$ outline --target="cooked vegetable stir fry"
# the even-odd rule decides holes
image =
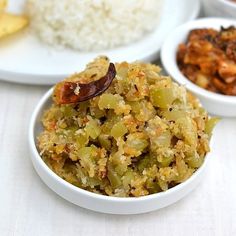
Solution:
[[[42,120],[44,129],[38,138],[38,147],[43,160],[55,173],[70,183],[81,188],[97,193],[111,196],[124,197],[137,197],[164,191],[188,179],[202,164],[209,149],[209,141],[212,130],[217,120],[209,118],[206,112],[199,104],[198,100],[190,94],[186,93],[185,88],[178,85],[169,78],[160,74],[160,68],[154,65],[136,62],[129,64],[124,62],[115,65],[116,71],[116,76],[107,90],[100,95],[83,102],[68,104],[58,104],[54,102],[44,114]],[[88,65],[86,70],[67,79],[63,83],[74,83],[80,81],[81,84],[87,84],[100,79],[106,75],[109,67],[109,60],[105,57],[100,57]],[[61,86],[55,86],[54,95],[58,93]]]

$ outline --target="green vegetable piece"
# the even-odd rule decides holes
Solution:
[[[152,88],[150,91],[150,96],[151,102],[152,102],[154,106],[161,108],[166,108],[170,107],[176,98],[176,96],[174,94],[173,89],[169,88],[161,88],[163,89],[156,88]]]
[[[106,121],[102,126],[101,129],[102,129],[102,133],[109,135],[110,135],[111,130],[116,123],[120,122],[121,118],[122,117],[113,114],[111,115],[106,116],[108,117]],[[109,111],[111,111],[110,109]]]
[[[78,150],[78,154],[80,158],[89,159],[91,159],[92,161],[93,157],[95,157],[97,154],[97,148],[94,146],[90,146],[88,147],[84,147]]]
[[[213,128],[214,128],[217,123],[218,123],[220,119],[216,117],[212,117],[214,118],[210,118],[206,123],[205,127],[205,131],[210,137],[212,134]]]
[[[98,125],[96,121],[92,120],[90,120],[86,125],[85,130],[88,135],[93,139],[96,139],[99,135],[101,133],[101,129]]]
[[[160,163],[162,168],[163,167],[168,167],[173,160],[174,160],[174,156],[167,156],[169,157],[164,157],[162,161]]]
[[[179,137],[178,134],[174,134],[179,138],[184,138],[185,142],[191,146],[196,147],[197,143],[197,137],[196,128],[193,123],[190,117],[189,116],[185,116],[187,117],[180,118],[176,121],[176,125],[178,126],[181,132]]]
[[[121,163],[123,164],[118,164],[114,169],[118,175],[122,175],[126,172],[128,167],[126,163]]]
[[[90,108],[90,111],[93,116],[98,119],[100,119],[100,118],[105,116],[106,114],[104,110],[101,110],[97,107],[92,107],[94,108]]]
[[[168,183],[165,181],[159,178],[158,180],[158,184],[160,187],[162,191],[164,191],[168,190]]]
[[[204,160],[204,158],[199,156],[197,153],[195,154],[194,154],[190,157],[186,158],[186,161],[189,166],[189,167],[193,168],[197,168],[201,166]]]
[[[76,138],[77,145],[82,148],[83,147],[87,144],[89,140],[87,135],[83,130]]]
[[[63,107],[61,108],[63,113],[65,117],[70,117],[76,115],[77,113],[73,108],[72,106],[68,105],[63,105],[65,106],[61,106]]]
[[[146,187],[149,191],[151,193],[156,193],[161,192],[161,189],[159,185],[157,180],[149,179],[146,181]]]
[[[99,108],[99,109],[103,110],[104,109],[115,109],[118,105],[118,104],[122,97],[119,96],[121,95],[116,95],[116,96],[112,94],[102,94],[100,97],[98,104]]]
[[[186,116],[186,112],[177,110],[172,110],[174,111],[165,111],[162,113],[163,117],[167,119],[167,120],[171,120],[175,121],[180,118],[182,118]]]
[[[80,157],[89,158],[93,157],[97,155],[97,149],[96,147],[92,145],[93,146],[88,147],[84,147],[79,149],[78,154]]]
[[[127,138],[126,145],[132,148],[133,148],[138,151],[142,151],[147,147],[149,143],[145,138],[140,135],[138,134],[140,133],[132,133],[134,134],[129,134]]]
[[[168,130],[164,132],[159,136],[155,139],[155,144],[156,144],[160,147],[166,147],[170,146],[171,142],[171,138],[172,138],[171,134],[169,130]]]
[[[89,175],[89,177],[94,177],[95,173],[96,166],[95,165],[95,161],[97,154],[97,148],[95,146],[91,146],[89,147],[84,147],[78,150],[78,154],[81,166],[83,166],[88,173]]]
[[[134,114],[140,113],[141,106],[140,102],[136,101],[128,101],[127,104],[131,106],[132,112],[136,113]]]
[[[120,186],[122,182],[121,181],[121,177],[119,176],[118,175],[111,165],[108,165],[108,173],[107,175],[110,182],[113,188],[116,188]]]
[[[122,179],[124,187],[125,186],[127,186],[131,184],[131,182],[134,178],[134,176],[135,176],[133,171],[131,170],[127,170]]]
[[[102,147],[103,147],[108,150],[110,150],[111,146],[111,141],[107,138],[109,138],[109,135],[101,134],[100,134],[98,138],[98,140]]]
[[[124,122],[119,122],[117,123],[112,127],[111,132],[111,136],[115,137],[113,138],[117,138],[121,137],[128,132],[128,131],[124,124],[122,123]]]
[[[140,160],[138,164],[138,170],[141,172],[146,168],[150,166],[152,163],[151,164],[151,160],[150,156],[146,156]]]

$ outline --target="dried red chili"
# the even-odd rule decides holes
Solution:
[[[116,75],[116,71],[114,63],[110,63],[106,75],[99,79],[86,84],[80,83],[79,81],[77,82],[71,82],[67,81],[59,83],[56,88],[54,92],[54,96],[56,104],[67,104],[83,102],[99,95],[106,91],[109,87]]]

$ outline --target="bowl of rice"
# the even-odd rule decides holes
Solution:
[[[108,88],[95,96],[85,100],[75,101],[84,96],[87,85],[98,81],[106,75],[107,67],[109,73],[109,59],[105,57],[99,57],[87,66],[83,72],[74,75],[59,83],[45,94],[35,109],[31,119],[29,131],[29,140],[32,162],[41,179],[54,191],[67,200],[79,206],[95,211],[114,214],[136,214],[156,210],[169,205],[181,199],[198,185],[205,171],[210,149],[210,141],[212,130],[217,120],[216,118],[210,118],[194,96],[188,93],[185,88],[176,84],[169,77],[160,75],[160,68],[155,65],[138,62],[132,63],[116,63],[113,68],[113,80]]]
[[[140,39],[155,29],[158,24],[164,0],[139,0],[123,1],[122,3],[118,0],[101,0],[97,1],[69,0],[49,0],[45,1],[39,0],[27,0],[26,5],[26,11],[31,20],[31,28],[39,37],[45,43],[58,47],[67,47],[81,51],[94,51],[114,48],[131,43]]]

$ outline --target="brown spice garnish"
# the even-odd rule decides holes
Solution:
[[[116,75],[116,71],[115,66],[112,62],[111,64],[110,62],[108,70],[105,76],[98,80],[93,81],[89,83],[85,84],[78,82],[72,82],[64,81],[60,83],[57,84],[54,90],[54,99],[57,104],[68,104],[82,102],[88,100],[101,94],[106,91],[112,82]]]

